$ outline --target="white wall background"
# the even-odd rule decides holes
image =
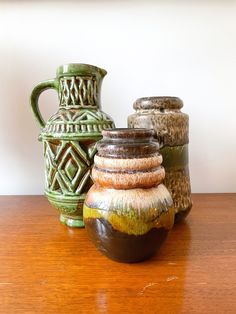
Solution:
[[[42,144],[37,141],[39,130],[29,107],[29,97],[32,86],[42,80],[54,77],[56,69],[60,64],[73,62],[90,63],[107,69],[108,74],[104,80],[102,92],[102,100],[103,110],[113,116],[117,126],[126,126],[126,116],[133,112],[132,104],[135,99],[142,96],[161,95],[179,96],[185,103],[184,111],[190,115],[190,166],[193,192],[236,192],[236,58],[236,1],[183,1],[147,1],[0,1],[0,142],[1,146],[0,163],[0,194],[43,194],[43,161]],[[40,101],[43,114],[47,119],[57,108],[57,98],[54,91],[49,91],[42,96]]]

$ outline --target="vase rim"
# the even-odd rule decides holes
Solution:
[[[179,97],[171,96],[152,96],[150,97],[143,97],[139,98],[135,101],[133,105],[134,109],[181,109],[183,106],[183,102]]]
[[[152,138],[154,135],[154,131],[153,129],[139,128],[116,128],[112,129],[106,129],[102,131],[103,138],[106,139],[121,139],[119,140],[126,139],[135,139]]]
[[[107,73],[107,71],[106,70],[96,66],[88,64],[82,63],[70,63],[61,65],[57,68],[57,76],[59,77],[63,76],[80,75],[90,75],[91,77],[91,74],[97,76],[99,75],[100,76],[103,78]]]

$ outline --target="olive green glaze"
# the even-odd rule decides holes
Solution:
[[[162,158],[158,152],[159,146],[157,142],[152,139],[153,131],[145,129],[115,129],[103,131],[103,139],[97,144],[98,152],[95,157],[95,165],[93,169],[92,174],[95,183],[88,192],[84,205],[84,222],[90,238],[97,248],[97,249],[110,258],[122,262],[137,262],[153,256],[165,239],[174,222],[174,211],[173,202],[169,192],[161,182],[164,171],[161,166]]]
[[[101,187],[95,184],[89,191],[90,195],[86,199],[84,206],[84,219],[89,218],[102,218],[108,221],[114,229],[127,234],[140,235],[145,233],[154,228],[163,228],[168,230],[171,229],[173,222],[173,205],[172,200],[167,190],[163,184],[143,191],[142,189],[122,190],[113,190],[108,192],[107,189]]]
[[[148,97],[144,98],[141,98],[135,101],[134,106],[136,113],[128,117],[128,126],[134,128],[152,128],[155,132],[155,136],[161,146],[160,152],[163,157],[163,165],[165,169],[166,175],[163,182],[169,190],[173,198],[176,215],[175,221],[178,221],[185,217],[189,212],[192,206],[190,180],[188,166],[188,145],[189,139],[188,135],[189,127],[189,120],[188,115],[180,111],[183,106],[183,101],[176,97]]]
[[[114,123],[110,117],[100,110],[100,94],[102,79],[106,75],[106,71],[95,66],[84,64],[69,64],[58,67],[56,78],[39,83],[33,90],[30,98],[32,110],[41,129],[39,139],[43,142],[45,162],[45,193],[49,201],[60,213],[60,221],[65,224],[71,227],[83,227],[83,205],[86,194],[92,184],[91,173],[91,168],[93,164],[93,159],[96,152],[96,143],[101,137],[101,131],[104,129],[114,127]],[[38,106],[38,100],[41,93],[45,90],[53,87],[58,93],[59,99],[59,109],[46,123],[41,115]]]
[[[165,146],[160,150],[163,157],[163,165],[165,168],[165,178],[163,182],[168,188],[171,193],[173,199],[175,211],[176,211],[175,220],[176,222],[180,221],[185,218],[191,209],[192,205],[191,196],[191,189],[189,176],[188,161],[188,145],[186,145],[170,147],[171,146]]]
[[[163,159],[163,164],[165,168],[181,168],[186,166],[187,164],[188,166],[188,145],[184,145],[180,146],[176,146],[170,147],[171,146],[166,146],[160,149]]]

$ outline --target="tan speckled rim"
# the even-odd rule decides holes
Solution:
[[[118,159],[116,158],[112,158],[102,157],[98,155],[95,155],[94,159],[94,163],[97,168],[99,168],[111,170],[124,170],[128,171],[137,170],[148,170],[159,167],[161,165],[162,161],[162,156],[158,153],[153,156],[145,158],[124,159],[122,158]]]
[[[161,183],[165,176],[165,169],[161,166],[150,171],[139,171],[131,173],[120,172],[106,171],[93,167],[92,172],[92,176],[94,181],[103,187],[109,188],[120,189],[146,188],[153,187]]]

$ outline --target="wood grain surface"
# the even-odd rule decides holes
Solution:
[[[236,313],[236,194],[206,194],[204,195],[193,195],[194,206],[186,222],[175,226],[161,250],[153,259],[139,264],[122,264],[111,261],[97,252],[86,236],[86,229],[70,229],[60,224],[55,210],[51,207],[43,196],[30,196],[0,197],[0,313],[127,313]]]

